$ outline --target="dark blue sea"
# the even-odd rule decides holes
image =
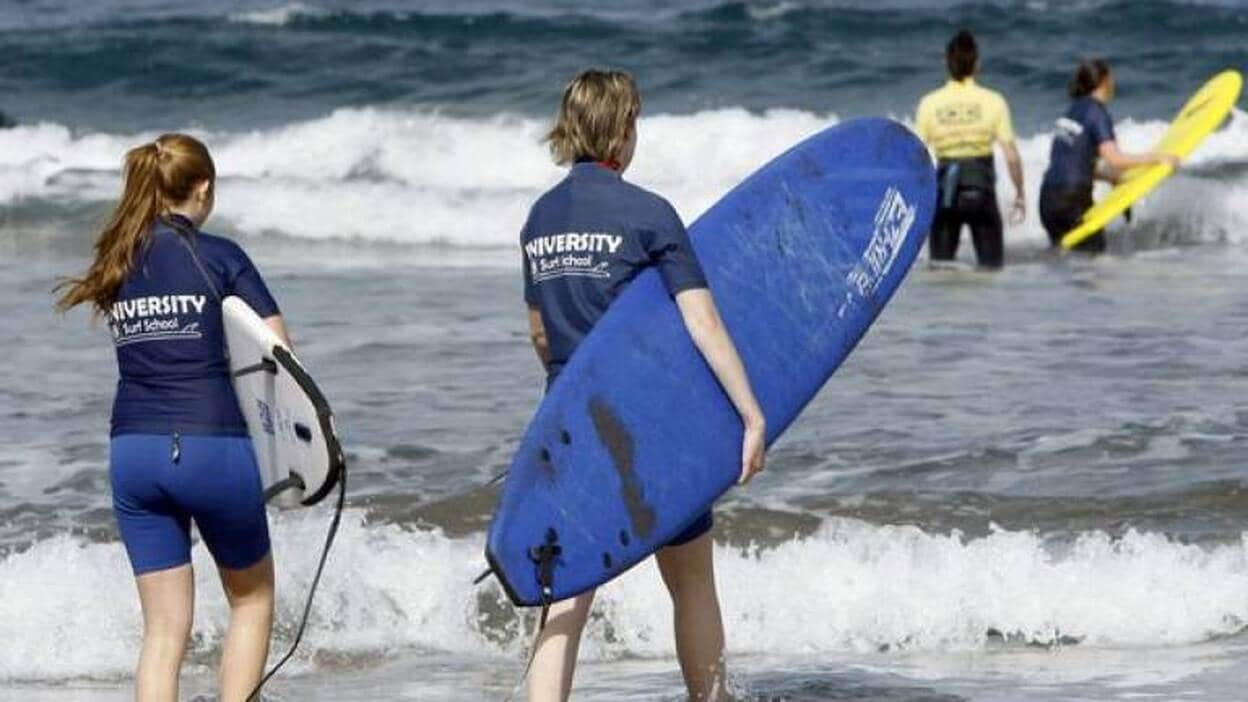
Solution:
[[[217,211],[205,229],[235,237],[253,254],[285,311],[301,355],[334,404],[353,470],[347,513],[300,655],[268,692],[273,700],[500,700],[520,678],[533,615],[515,613],[496,585],[473,586],[495,493],[483,484],[505,467],[541,392],[541,372],[527,345],[516,240],[529,203],[561,176],[540,142],[566,78],[591,64],[632,70],[644,94],[637,156],[628,178],[667,197],[689,223],[752,170],[823,126],[870,114],[910,121],[918,98],[944,81],[943,44],[961,26],[979,35],[983,82],[1009,99],[1026,168],[1029,219],[1006,230],[1007,270],[994,276],[966,270],[930,270],[922,260],[865,341],[773,451],[768,473],[717,509],[717,564],[733,683],[742,699],[919,701],[1242,700],[1248,677],[1248,118],[1241,105],[1168,182],[1110,230],[1110,254],[1094,261],[1051,257],[1034,209],[1055,119],[1066,106],[1064,86],[1078,58],[1104,55],[1116,70],[1119,97],[1110,105],[1123,149],[1149,149],[1187,97],[1218,70],[1248,67],[1248,3],[1189,0],[692,2],[529,0],[100,1],[11,0],[0,9],[0,208],[0,648],[0,700],[125,700],[141,632],[137,598],[110,512],[106,422],[116,375],[106,328],[79,312],[57,317],[49,290],[58,276],[80,272],[117,189],[124,150],[167,130],[189,130],[209,143],[220,175]],[[603,589],[587,632],[574,699],[682,700],[666,594],[648,563]],[[275,511],[271,520],[279,573],[278,653],[291,641],[329,511]],[[226,609],[207,555],[197,551],[199,612],[184,691],[211,696]]]

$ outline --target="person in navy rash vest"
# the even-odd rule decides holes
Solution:
[[[1065,114],[1056,122],[1049,163],[1042,182],[1039,207],[1042,222],[1054,247],[1059,245],[1064,235],[1078,225],[1084,214],[1093,204],[1093,187],[1095,179],[1116,183],[1123,172],[1133,167],[1163,163],[1177,169],[1181,161],[1171,154],[1159,153],[1127,154],[1118,149],[1112,118],[1106,107],[1115,95],[1116,85],[1108,64],[1099,58],[1080,63],[1067,88],[1072,102]],[[1077,251],[1099,253],[1107,249],[1103,232],[1097,232],[1076,246]]]
[[[221,298],[235,294],[252,307],[280,337],[289,342],[278,307],[248,256],[232,241],[197,231],[214,206],[215,167],[205,145],[186,135],[168,134],[126,153],[123,196],[95,245],[95,259],[83,277],[62,282],[57,307],[63,311],[85,302],[109,321],[120,372],[111,419],[110,473],[115,517],[136,579],[144,623],[143,643],[135,678],[136,700],[177,700],[181,666],[193,618],[194,587],[190,552],[192,519],[217,565],[232,613],[219,667],[220,700],[242,702],[260,679],[268,653],[274,598],[274,575],[261,481],[252,444],[231,383],[225,351]]]
[[[740,484],[764,468],[765,421],[736,349],[722,322],[680,217],[664,199],[621,178],[633,158],[641,99],[631,75],[620,71],[587,70],[574,78],[565,89],[555,126],[547,137],[556,162],[571,166],[567,177],[535,202],[521,233],[526,301],[533,345],[547,372],[548,387],[552,386],[580,343],[629,283],[645,268],[656,267],[693,340],[741,416],[744,428]],[[727,700],[723,627],[714,581],[710,516],[707,512],[656,554],[657,565],[673,601],[676,648],[689,695],[694,700]],[[547,625],[537,639],[528,689],[530,701],[565,700],[569,696],[579,641],[594,596],[593,591],[552,605]]]

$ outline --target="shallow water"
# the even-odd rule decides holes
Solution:
[[[1239,2],[915,3],[814,1],[666,4],[629,0],[603,12],[560,0],[429,3],[420,14],[389,0],[282,3],[259,1],[81,3],[36,0],[0,9],[0,40],[15,68],[0,79],[0,110],[21,124],[0,131],[0,339],[0,688],[0,700],[124,700],[139,638],[138,602],[111,516],[107,482],[107,417],[115,375],[107,332],[80,313],[55,317],[48,292],[57,276],[80,271],[90,236],[116,192],[123,150],[162,129],[190,128],[210,142],[220,174],[218,211],[207,229],[237,237],[257,259],[290,321],[300,353],[334,405],[351,462],[349,505],[301,653],[268,692],[275,700],[500,699],[518,679],[533,619],[515,614],[495,584],[473,588],[495,492],[484,484],[506,466],[543,385],[527,341],[515,238],[528,204],[559,175],[539,141],[564,74],[591,62],[635,69],[647,98],[631,180],[664,194],[690,222],[737,181],[798,140],[839,119],[886,112],[906,119],[922,91],[941,82],[940,47],[956,24],[975,27],[985,51],[984,82],[1006,90],[1015,111],[1032,210],[1069,62],[1096,45],[1121,67],[1115,113],[1124,148],[1147,147],[1188,92],[1215,70],[1248,63],[1248,7]],[[1115,223],[1110,257],[1053,259],[1035,216],[1006,232],[1009,267],[1001,274],[930,270],[921,262],[860,347],[772,451],[768,473],[717,508],[717,561],[734,683],[747,700],[1242,700],[1248,649],[1248,370],[1248,118],[1241,111],[1139,208],[1133,226]],[[650,563],[600,591],[575,688],[582,700],[681,699],[666,596]],[[325,506],[271,518],[279,574],[278,653],[289,644],[329,514]],[[206,555],[197,549],[199,612],[183,696],[210,695],[226,609]],[[1160,27],[1191,39],[1180,53],[1155,41]],[[1111,38],[1093,34],[1105,14],[1118,17]]]
[[[1241,675],[1242,633],[1248,620],[1248,475],[1240,457],[1248,435],[1242,323],[1248,299],[1243,255],[1231,247],[1196,247],[1014,266],[999,274],[916,270],[859,349],[774,449],[768,472],[747,490],[732,491],[718,509],[718,565],[734,670],[750,693],[811,700],[861,688],[859,699],[1007,699],[1023,681],[1034,700],[1200,690],[1200,699],[1220,699],[1227,676]],[[285,269],[257,249],[292,325],[299,351],[333,401],[352,460],[350,510],[295,670],[272,689],[286,699],[352,699],[327,682],[344,678],[360,698],[471,699],[494,695],[516,674],[531,621],[516,619],[495,585],[473,590],[493,493],[482,484],[504,467],[540,391],[541,378],[523,334],[517,270],[506,268]],[[10,447],[0,468],[1,616],[10,645],[0,656],[0,673],[13,682],[125,676],[138,635],[136,604],[107,506],[105,424],[113,363],[103,333],[77,314],[57,320],[44,296],[53,275],[72,262],[30,262],[0,267],[0,313],[18,322],[4,346],[2,441]],[[603,590],[584,650],[592,664],[578,680],[592,699],[679,696],[664,595],[650,566],[642,567]],[[281,571],[280,643],[288,639],[328,512],[324,508],[274,515],[274,540]],[[223,603],[199,553],[201,600],[194,653],[201,689],[221,633]]]

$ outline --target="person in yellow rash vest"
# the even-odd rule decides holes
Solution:
[[[1021,223],[1025,215],[1022,163],[1016,146],[1008,104],[999,93],[980,86],[973,79],[979,68],[978,50],[973,35],[965,29],[958,32],[946,47],[946,64],[951,78],[946,85],[924,96],[917,107],[916,132],[937,157],[939,194],[937,210],[929,239],[929,254],[932,261],[955,260],[962,226],[969,225],[979,265],[986,268],[1000,268],[1004,262],[1002,222],[995,191],[994,143],[1001,145],[1015,191],[1011,215],[1011,224]]]

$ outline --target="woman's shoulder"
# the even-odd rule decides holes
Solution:
[[[1002,108],[1008,108],[1008,102],[1003,93],[998,90],[984,86],[978,86],[982,92],[984,99]]]
[[[197,243],[201,251],[215,259],[227,262],[245,262],[249,260],[247,254],[239,243],[228,237],[210,233],[201,230],[196,232]]]
[[[1071,112],[1086,116],[1095,116],[1108,115],[1108,111],[1105,105],[1095,98],[1090,96],[1083,96],[1074,100],[1071,105]]]
[[[636,206],[645,213],[658,217],[667,217],[676,215],[675,209],[669,201],[661,195],[636,184],[621,179],[621,182],[627,189]]]
[[[201,246],[212,247],[216,249],[227,250],[231,251],[236,250],[241,250],[241,246],[231,238],[201,230],[196,230],[196,236]]]
[[[592,198],[597,208],[606,207],[611,210],[626,209],[633,218],[650,221],[656,218],[665,219],[676,216],[676,211],[669,201],[657,193],[622,178],[617,178],[607,182],[599,181],[586,188],[578,188],[569,180],[564,180],[540,196],[530,208],[529,220],[548,214],[565,212],[571,202],[582,201],[582,198]]]
[[[647,230],[664,231],[683,230],[684,226],[683,222],[673,205],[662,195],[632,183],[624,182],[625,186],[629,189],[630,196],[627,207],[631,219],[640,227]]]

